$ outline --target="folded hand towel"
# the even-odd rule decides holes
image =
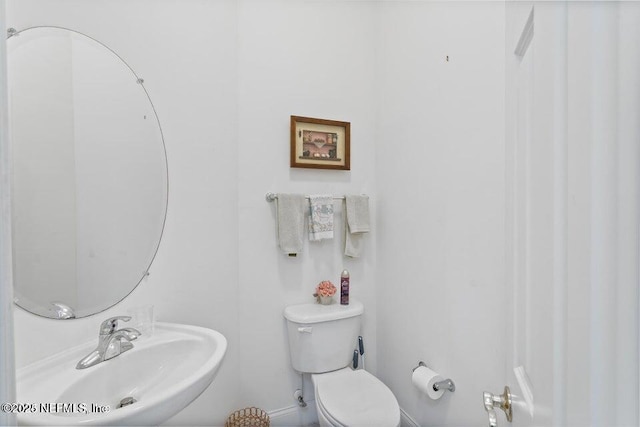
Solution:
[[[306,210],[306,203],[305,196],[301,194],[284,194],[280,193],[277,198],[277,232],[279,244],[282,251],[290,256],[295,256],[303,250],[304,222],[304,218]]]
[[[333,197],[330,195],[313,195],[309,197],[310,212],[309,223],[309,241],[318,241],[324,239],[333,239],[334,217]]]
[[[361,238],[363,234],[370,231],[369,216],[369,200],[368,196],[358,195],[346,195],[343,212],[345,219],[345,227],[344,225],[345,235],[344,239],[345,247],[345,255],[351,257],[359,257],[361,250]]]
[[[369,216],[369,200],[368,196],[362,195],[345,195],[347,219],[350,233],[365,233],[370,231]]]

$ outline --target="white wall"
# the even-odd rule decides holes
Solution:
[[[479,425],[487,420],[482,404],[482,390],[497,392],[504,386],[505,340],[501,325],[505,312],[503,295],[504,277],[504,4],[499,2],[394,2],[382,5],[379,12],[378,29],[380,48],[378,63],[380,90],[377,141],[377,204],[378,373],[396,395],[402,408],[421,425]],[[456,393],[447,393],[438,401],[431,401],[411,386],[411,372],[420,359],[456,383]]]
[[[363,334],[367,351],[367,368],[375,371],[376,325],[376,229],[366,237],[362,257],[357,260],[346,259],[342,254],[341,231],[332,241],[305,242],[305,250],[296,258],[289,258],[279,250],[275,236],[275,203],[266,203],[266,192],[332,193],[336,195],[366,193],[371,197],[372,221],[375,221],[375,153],[374,42],[375,30],[371,4],[359,2],[338,2],[258,1],[239,2],[239,97],[239,145],[240,265],[240,296],[241,388],[244,401],[272,410],[294,405],[293,391],[300,386],[300,376],[291,369],[282,309],[292,303],[311,302],[315,285],[323,279],[337,284],[343,267],[351,272],[351,295],[365,303]],[[351,122],[351,171],[325,171],[289,168],[289,119],[291,115],[324,118]],[[342,231],[341,204],[336,202],[336,230]],[[314,397],[308,380],[305,386],[305,399],[310,402]],[[315,67],[318,61],[331,62],[333,67]],[[302,416],[298,422],[305,422],[309,417]]]
[[[96,38],[117,52],[142,77],[156,107],[163,129],[169,162],[169,205],[165,233],[149,277],[125,301],[98,315],[83,319],[63,322],[38,318],[20,309],[15,309],[17,363],[19,367],[69,346],[96,339],[99,323],[110,315],[125,314],[129,307],[150,303],[155,305],[157,320],[194,324],[213,328],[223,333],[229,340],[228,353],[213,385],[196,401],[170,422],[177,425],[221,424],[229,412],[236,408],[238,360],[239,353],[237,316],[238,276],[238,226],[236,178],[237,174],[236,115],[236,1],[199,1],[141,0],[133,2],[123,0],[98,1],[64,0],[53,2],[34,0],[8,1],[7,10],[7,25],[19,29],[39,25],[54,25],[72,28]]]

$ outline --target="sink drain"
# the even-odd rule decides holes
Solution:
[[[130,405],[138,401],[134,398],[130,396],[127,397],[123,398],[117,406],[117,408],[122,408]]]

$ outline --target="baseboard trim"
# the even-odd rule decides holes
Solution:
[[[420,427],[420,424],[415,421],[403,408],[400,408],[401,418],[401,426],[404,427]]]
[[[280,426],[310,426],[317,422],[317,415],[315,409],[315,400],[311,400],[307,401],[307,406],[303,408],[297,405],[294,405],[282,408],[272,410],[267,412],[270,419],[271,425],[275,427]]]
[[[292,415],[297,415],[298,411],[298,407],[294,405],[294,406],[287,407],[273,410],[272,411],[268,411],[268,414],[271,420],[281,418],[288,417]]]
[[[268,415],[273,426],[279,426],[309,425],[313,423],[313,420],[306,419],[301,420],[301,410],[303,409],[296,405],[291,406],[268,411]],[[404,409],[400,408],[401,420],[401,427],[421,427],[419,423],[414,420]],[[315,404],[313,400],[308,403],[307,409],[311,404],[313,408]]]

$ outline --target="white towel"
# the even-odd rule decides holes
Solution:
[[[324,239],[333,239],[334,219],[334,212],[333,199],[332,195],[311,195],[309,198],[309,207],[310,211],[309,222],[309,241],[318,241]]]
[[[369,208],[369,200],[368,196],[362,195],[345,195],[347,219],[347,221],[350,233],[365,233],[370,231]]]
[[[277,198],[277,234],[280,247],[282,251],[290,256],[295,256],[302,251],[303,247],[304,227],[304,219],[306,208],[306,203],[305,196],[301,194],[284,194],[280,193]]]
[[[358,195],[346,195],[343,212],[345,226],[344,227],[345,234],[344,239],[345,246],[344,255],[351,257],[359,257],[362,245],[362,235],[370,231],[369,208],[369,200],[368,196]]]

